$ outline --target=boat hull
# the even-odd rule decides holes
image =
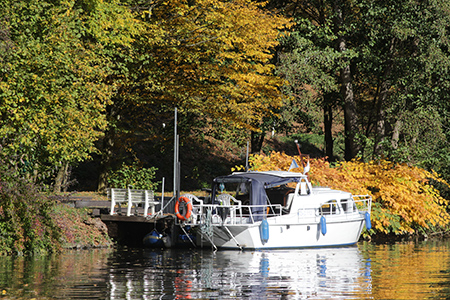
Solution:
[[[364,217],[359,217],[354,219],[340,220],[327,220],[326,229],[326,234],[322,233],[320,221],[303,223],[279,223],[269,222],[269,237],[266,243],[261,237],[260,223],[240,225],[233,225],[213,226],[212,229],[213,233],[212,238],[207,239],[200,234],[197,239],[198,246],[214,246],[218,248],[235,249],[264,249],[287,248],[300,248],[323,247],[350,245],[357,243],[365,224]]]

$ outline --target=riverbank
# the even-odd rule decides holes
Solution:
[[[92,217],[90,209],[84,208],[74,208],[67,204],[63,203],[57,203],[53,209],[52,216],[56,224],[61,230],[61,245],[63,249],[79,249],[102,248],[114,246],[114,243],[108,234],[108,230],[105,224],[98,218]]]

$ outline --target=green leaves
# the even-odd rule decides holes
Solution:
[[[157,100],[174,102],[186,111],[216,119],[217,118],[242,126],[250,126],[268,112],[269,108],[279,106],[281,98],[278,89],[282,82],[273,74],[274,66],[268,61],[272,58],[271,49],[277,45],[276,37],[281,29],[288,24],[288,20],[276,15],[271,15],[261,10],[257,4],[247,0],[224,1],[201,0],[191,3],[184,1],[169,1],[154,6],[148,24],[149,34],[158,34],[157,43],[147,45],[154,56],[153,63],[143,67],[150,74],[158,74],[159,83],[164,87],[160,95],[154,95]]]
[[[42,195],[38,193],[36,186],[24,179],[17,176],[15,170],[6,167],[6,162],[0,159],[1,163],[0,172],[0,254],[46,253],[59,251],[61,246],[60,236],[61,232],[50,216],[54,203]]]
[[[154,182],[155,174],[157,169],[153,167],[148,168],[144,168],[140,167],[136,162],[131,165],[123,164],[119,169],[115,171],[110,173],[108,180],[109,187],[116,188],[125,188],[140,189],[155,190],[159,182]]]
[[[94,142],[98,140],[106,126],[105,110],[114,92],[115,84],[107,81],[108,76],[114,75],[114,59],[118,52],[115,47],[129,47],[133,39],[133,34],[139,32],[137,22],[128,10],[115,1],[90,1],[88,6],[75,1],[51,2],[36,1],[13,1],[4,3],[0,16],[8,38],[3,39],[12,45],[13,50],[3,56],[0,74],[0,135],[4,137],[3,142],[4,152],[18,154],[28,160],[37,153],[38,163],[42,165],[58,166],[62,161],[74,163],[89,158],[90,153],[95,152]]]

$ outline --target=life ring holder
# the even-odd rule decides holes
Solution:
[[[178,219],[182,221],[184,221],[188,220],[192,213],[193,208],[192,203],[192,202],[188,197],[184,196],[180,196],[177,200],[175,206],[175,213]],[[181,202],[185,202],[187,207],[187,212],[183,216],[179,211],[179,207]]]

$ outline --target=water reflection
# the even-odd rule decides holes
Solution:
[[[209,250],[159,250],[126,248],[108,250],[70,251],[58,256],[23,258],[0,257],[0,299],[208,299],[230,299],[234,298],[255,299],[440,299],[450,297],[449,243],[439,243],[379,245],[360,243],[357,247],[317,249],[262,251],[223,251],[213,252]]]
[[[219,299],[242,298],[265,299],[340,298],[345,299],[358,298],[371,292],[371,275],[370,265],[356,246],[350,248],[338,248],[320,249],[241,252],[237,251],[220,251],[215,253],[210,251],[195,251],[190,253],[177,250],[168,250],[162,251],[144,250],[130,253],[129,260],[135,263],[131,265],[125,264],[110,268],[108,281],[111,288],[110,299],[153,299],[157,298],[164,299]],[[114,262],[121,260],[113,257]]]
[[[372,260],[372,283],[373,287],[372,294],[376,295],[376,299],[449,299],[450,295],[449,290],[442,288],[449,284],[450,275],[448,276],[450,256],[450,241],[433,241],[435,242],[413,243],[400,243],[393,245],[380,245],[364,244],[362,248],[364,252],[369,254]]]
[[[107,286],[102,268],[107,264],[108,254],[103,250],[95,250],[91,251],[69,251],[61,255],[26,257],[0,257],[0,299],[100,299],[104,299],[107,294]]]

